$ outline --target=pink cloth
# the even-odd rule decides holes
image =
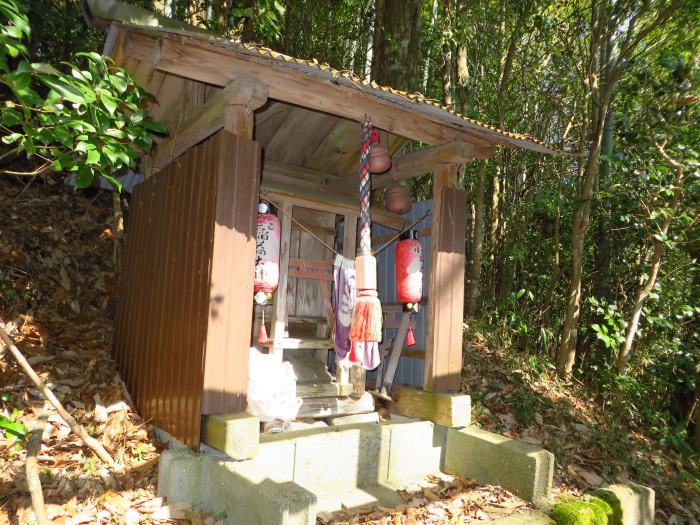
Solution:
[[[335,332],[335,346],[336,362],[343,361],[352,347],[349,337],[352,320],[352,313],[356,296],[355,281],[355,266],[353,260],[337,255],[334,264],[334,292],[333,297],[334,301],[336,321]],[[359,342],[355,344],[355,355],[364,368],[370,370],[376,368],[380,363],[379,346],[377,342],[365,343]]]

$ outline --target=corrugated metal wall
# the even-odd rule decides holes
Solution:
[[[428,217],[413,228],[421,232],[420,239],[424,252],[423,299],[420,312],[413,317],[413,329],[416,342],[415,347],[405,347],[404,351],[425,353],[426,335],[426,319],[427,311],[424,304],[428,293],[430,258],[430,237],[428,233],[432,223],[432,217]],[[395,262],[395,242],[378,255],[378,284],[380,300],[385,304],[397,304]],[[404,384],[422,388],[424,376],[424,358],[401,356],[394,381],[395,384]],[[396,234],[394,230],[375,224],[372,228],[374,250],[385,243],[382,237],[389,238]],[[432,208],[432,200],[428,200],[414,203],[412,209],[407,215],[409,223],[413,221]],[[385,329],[385,338],[395,337],[396,329]]]
[[[259,148],[253,142],[222,131],[173,162],[165,169],[137,186],[132,197],[126,233],[126,254],[118,307],[115,338],[115,354],[122,375],[142,416],[190,447],[197,447],[199,443],[206,360],[232,368],[236,355],[216,356],[216,352],[227,352],[227,346],[219,343],[217,351],[207,341],[212,317],[218,317],[219,324],[229,324],[231,309],[228,305],[242,299],[245,306],[251,302],[249,296],[237,297],[240,287],[231,290],[221,298],[213,297],[212,267],[215,239],[223,239],[222,251],[232,251],[234,237],[250,238],[250,231],[242,237],[239,230],[251,229],[253,253],[255,213],[236,207],[241,187],[245,187],[252,208],[257,200],[257,172],[244,174],[255,182],[244,185],[230,182],[241,169],[236,157],[259,157]],[[222,383],[210,378],[208,388],[226,393],[236,390]],[[246,349],[243,380],[247,381],[247,340],[242,338]],[[249,171],[260,168],[257,164],[247,165],[243,167]],[[221,269],[235,274],[235,267]],[[221,229],[227,232],[223,237],[217,232]]]

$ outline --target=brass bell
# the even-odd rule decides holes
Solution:
[[[378,174],[388,171],[392,164],[391,159],[385,146],[380,143],[379,138],[375,134],[376,140],[373,140],[370,146],[370,151],[369,168],[372,173]]]
[[[412,207],[412,204],[408,188],[403,184],[396,180],[394,180],[391,185],[387,187],[384,193],[385,210],[395,213],[404,214],[410,211]]]

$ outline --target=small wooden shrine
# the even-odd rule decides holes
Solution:
[[[373,411],[372,396],[348,397],[352,385],[345,379],[331,380],[325,366],[333,346],[331,293],[333,252],[353,259],[357,250],[359,125],[368,114],[393,159],[395,172],[372,178],[372,189],[387,187],[395,180],[433,174],[433,189],[427,285],[421,307],[426,316],[426,337],[420,357],[424,362],[423,389],[403,390],[393,409],[428,418],[450,418],[451,396],[461,389],[466,193],[457,187],[458,164],[490,157],[497,146],[551,153],[550,147],[528,136],[511,133],[468,119],[418,94],[409,94],[371,83],[312,60],[299,60],[261,47],[234,42],[114,0],[86,0],[85,13],[90,23],[109,28],[104,50],[156,98],[149,111],[154,119],[164,123],[170,133],[141,164],[147,179],[134,190],[127,227],[126,259],[120,291],[115,342],[115,359],[143,417],[194,449],[200,444],[203,416],[240,413],[246,409],[249,349],[255,344],[263,314],[271,342],[259,346],[288,360],[314,359],[306,382],[300,380],[296,393],[304,399],[301,417]],[[281,240],[279,285],[271,305],[253,308],[253,279],[256,256],[256,219],[261,199],[277,207]],[[373,206],[371,222],[400,232],[406,225],[405,217]],[[406,328],[399,304],[384,304],[385,328]],[[402,344],[395,344],[382,366],[395,366]],[[420,143],[428,147],[404,154],[408,143]]]

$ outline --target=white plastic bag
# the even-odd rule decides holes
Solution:
[[[277,357],[267,354],[263,354],[251,346],[249,356],[249,375],[247,401],[247,413],[258,417],[263,422],[275,420],[290,421],[295,419],[303,401],[296,396],[296,380],[292,365],[288,362],[280,362]]]

